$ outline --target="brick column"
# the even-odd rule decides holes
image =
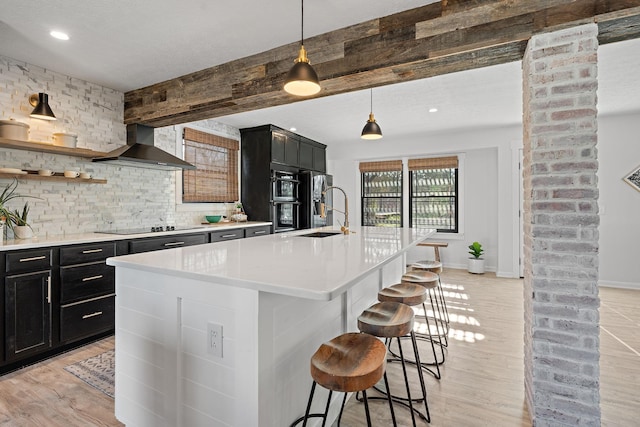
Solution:
[[[525,313],[525,389],[528,408],[535,426],[600,426],[599,363],[598,227],[597,150],[597,111],[596,106],[598,29],[595,23],[532,37],[523,59],[524,139],[524,214],[525,272],[524,289]]]

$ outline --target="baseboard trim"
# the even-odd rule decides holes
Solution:
[[[597,282],[600,287],[618,288],[623,289],[627,289],[640,290],[640,283],[612,281],[605,280]]]

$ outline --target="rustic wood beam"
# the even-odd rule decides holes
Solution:
[[[640,0],[443,0],[421,7],[365,22],[307,39],[304,44],[321,81],[322,90],[317,96],[326,96],[465,70],[520,60],[529,39],[532,35],[591,22],[598,22],[601,44],[640,37]],[[297,42],[126,93],[124,123],[142,123],[154,126],[164,126],[194,121],[300,101],[301,99],[288,94],[282,88],[285,76],[295,57],[299,46]]]

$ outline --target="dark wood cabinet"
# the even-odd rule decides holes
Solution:
[[[271,233],[271,226],[258,226],[256,227],[250,227],[245,229],[245,238],[255,237],[265,235],[267,235]]]
[[[129,242],[129,254],[137,253],[182,247],[207,243],[208,241],[207,237],[205,233],[199,233],[197,234],[190,234],[160,237],[156,237],[133,240]]]
[[[270,134],[265,136],[266,139],[270,139],[271,151],[271,162],[289,166],[297,167],[299,164],[299,141],[295,134],[281,130],[271,129]]]
[[[61,326],[60,333],[62,342],[67,342],[74,341],[96,335],[97,333],[114,329],[115,319],[115,295],[112,293],[107,295],[86,300],[73,304],[63,305],[60,312]]]
[[[245,231],[242,227],[237,229],[226,230],[211,232],[210,235],[210,241],[211,243],[229,240],[241,239],[245,237]]]
[[[114,267],[106,265],[106,259],[116,254],[116,242],[97,242],[99,243],[66,246],[60,247],[60,265],[59,269],[60,283],[60,302],[59,313],[60,321],[59,334],[61,343],[65,344],[114,330],[115,324],[115,307],[113,302],[109,303],[115,296],[115,271]]]
[[[273,125],[264,125],[258,127],[241,129],[241,175],[242,179],[241,192],[241,199],[245,211],[251,220],[260,221],[269,221],[275,224],[277,216],[274,203],[274,176],[280,173],[288,173],[296,175],[304,171],[326,172],[325,145]]]
[[[51,348],[52,344],[51,319],[52,310],[51,301],[51,270],[38,271],[38,272],[7,276],[5,280],[5,344],[6,358],[8,362],[27,357]]]

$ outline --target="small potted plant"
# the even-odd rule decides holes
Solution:
[[[25,202],[22,211],[16,210],[12,212],[10,217],[9,226],[13,230],[15,238],[20,239],[28,239],[33,237],[33,231],[27,221],[28,216],[30,207],[29,208],[28,202]]]
[[[16,192],[18,182],[15,178],[11,183],[7,184],[0,195],[0,218],[5,217],[5,229],[11,229],[16,237],[17,238],[21,238],[16,235],[15,226],[20,226],[20,223],[25,222],[27,229],[26,234],[32,237],[33,233],[31,228],[27,223],[26,219],[30,208],[25,204],[22,214],[18,211],[13,211],[8,208],[7,203],[16,198],[38,198],[38,197],[20,194]],[[18,233],[23,230],[21,228]]]
[[[468,246],[469,250],[469,254],[473,256],[468,259],[468,269],[469,273],[479,274],[483,274],[485,272],[484,259],[481,257],[484,251],[481,244],[477,241]]]

